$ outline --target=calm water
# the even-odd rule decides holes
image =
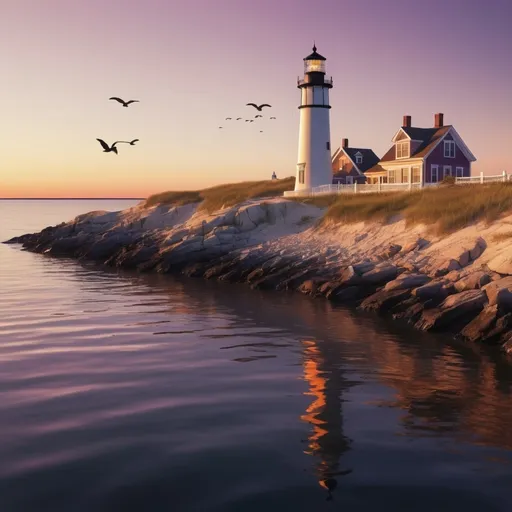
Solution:
[[[334,308],[325,301],[284,294],[256,292],[242,286],[123,273],[20,251],[15,246],[0,246],[0,511],[280,511],[365,510],[424,511],[504,511],[512,508],[512,367],[499,356],[439,338],[425,336],[392,323]],[[123,209],[133,201],[0,201],[0,240],[38,229],[92,209]],[[331,502],[319,482],[326,478],[338,481]]]

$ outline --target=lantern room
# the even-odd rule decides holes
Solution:
[[[325,64],[326,58],[321,55],[317,53],[317,49],[316,46],[313,46],[313,53],[304,58],[304,74],[313,73],[321,73],[325,74],[326,70],[325,69]]]

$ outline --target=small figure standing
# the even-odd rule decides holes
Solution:
[[[277,180],[277,176],[275,172],[275,170],[272,174],[272,175],[271,179],[273,180]]]

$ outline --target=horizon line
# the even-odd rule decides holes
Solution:
[[[145,197],[8,197],[4,198],[0,197],[0,200],[99,200],[142,200],[147,198]]]

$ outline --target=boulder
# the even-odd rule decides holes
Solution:
[[[326,283],[326,280],[321,278],[315,278],[313,279],[308,279],[303,282],[298,288],[299,292],[306,295],[310,295],[314,296],[318,293],[321,286]]]
[[[492,281],[488,273],[484,271],[477,271],[472,273],[471,273],[455,282],[454,286],[457,292],[460,292],[473,289],[478,289]]]
[[[375,264],[371,262],[367,261],[363,261],[363,262],[358,263],[351,266],[351,267],[356,274],[361,275],[374,269],[375,268]]]
[[[478,238],[477,238],[474,245],[470,250],[470,259],[473,261],[480,257],[487,247],[487,245],[484,239],[480,237]]]
[[[469,341],[474,342],[483,338],[486,332],[490,330],[495,325],[498,313],[498,307],[496,304],[485,307],[470,323],[465,326],[461,333],[461,335]]]
[[[360,308],[367,311],[385,311],[389,309],[410,296],[410,290],[399,290],[390,291],[382,290],[376,292],[368,297],[361,303]]]
[[[340,285],[350,286],[359,284],[363,281],[359,273],[357,273],[353,266],[349,266],[343,270],[340,280]]]
[[[500,308],[506,311],[512,311],[512,275],[499,280],[493,281],[483,287],[483,289],[487,295],[490,305],[498,304]]]
[[[429,282],[432,279],[426,275],[422,274],[402,274],[396,279],[387,283],[384,289],[389,291],[397,289],[409,289],[416,288],[425,284]]]
[[[410,305],[405,309],[401,311],[394,313],[393,316],[394,319],[399,319],[406,320],[414,323],[418,321],[420,317],[424,310],[424,305],[420,302],[415,302]],[[403,304],[408,303],[410,299],[403,302]]]
[[[511,334],[502,345],[502,348],[504,352],[510,355],[512,355],[512,334]]]
[[[381,285],[386,283],[397,278],[398,272],[397,267],[393,266],[386,266],[386,267],[375,269],[365,273],[361,277],[362,283],[366,284],[377,285]]]
[[[434,277],[438,277],[443,276],[447,274],[452,271],[462,269],[458,261],[454,259],[449,259],[445,261],[435,269],[434,268],[433,275]]]
[[[491,259],[487,264],[488,268],[493,271],[497,272],[501,274],[512,275],[512,251],[508,249]]]
[[[342,288],[338,287],[327,294],[327,298],[331,301],[337,303],[356,301],[360,299],[365,289],[359,286],[350,286]]]
[[[423,330],[432,330],[449,326],[454,327],[460,323],[467,324],[471,320],[473,315],[479,312],[483,308],[487,301],[486,294],[481,290],[470,290],[453,295],[448,296],[438,308],[426,309],[416,324],[416,327]]]
[[[391,244],[387,249],[378,256],[379,259],[389,259],[391,258],[400,252],[402,248],[403,247],[397,244]]]

